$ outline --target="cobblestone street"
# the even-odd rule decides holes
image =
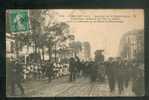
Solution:
[[[118,89],[116,87],[116,91],[111,93],[109,90],[108,83],[95,82],[91,83],[89,80],[89,79],[84,78],[80,78],[73,82],[68,82],[68,77],[64,77],[60,79],[56,79],[49,83],[48,84],[47,80],[30,82],[24,83],[23,85],[25,89],[25,98],[27,96],[36,97],[61,97],[66,96],[64,97],[79,96],[135,96],[133,92],[131,92],[131,83],[130,83],[128,88],[124,89],[124,92],[121,94],[118,93]]]

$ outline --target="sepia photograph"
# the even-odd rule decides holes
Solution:
[[[9,97],[97,97],[104,96],[108,97],[115,96],[145,96],[144,75],[145,70],[144,67],[144,9],[7,9],[6,12],[6,60],[6,96]]]

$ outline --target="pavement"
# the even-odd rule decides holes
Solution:
[[[23,84],[24,90],[25,88],[25,93],[24,97],[75,97],[92,96],[135,96],[135,94],[131,91],[132,85],[130,81],[129,84],[128,88],[125,88],[124,91],[120,94],[119,95],[117,87],[115,91],[111,93],[109,89],[108,82],[106,81],[103,83],[99,82],[95,82],[91,83],[89,79],[83,77],[76,80],[77,81],[70,82],[69,83],[68,78],[67,76],[59,79],[55,79],[50,82],[49,82],[46,80],[40,80],[24,82]],[[10,96],[9,94],[8,96]]]

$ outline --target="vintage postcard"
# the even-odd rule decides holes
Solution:
[[[82,97],[86,96],[90,97],[111,96],[141,96],[145,95],[144,82],[144,9],[36,9],[8,9],[6,12],[6,93],[7,97],[77,97]]]

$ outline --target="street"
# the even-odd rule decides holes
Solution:
[[[134,93],[131,92],[131,81],[129,87],[126,89],[123,90],[125,91],[121,93],[123,94],[119,94],[117,88],[115,89],[117,90],[111,93],[109,90],[108,83],[95,82],[91,83],[88,79],[82,77],[73,82],[69,82],[68,79],[68,77],[67,76],[60,79],[56,79],[49,83],[48,84],[47,80],[39,81],[33,81],[25,83],[23,85],[25,89],[25,98],[26,96],[29,97],[66,97],[83,96],[135,96]]]

